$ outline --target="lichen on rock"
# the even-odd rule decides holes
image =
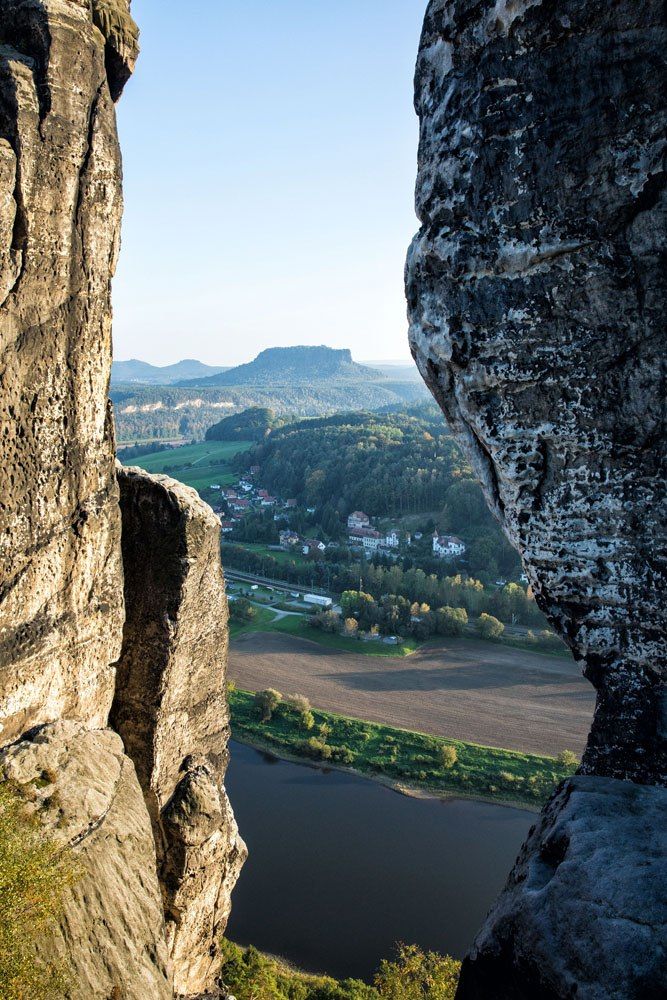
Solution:
[[[520,552],[538,603],[583,666],[597,693],[596,711],[580,776],[558,791],[547,807],[464,964],[458,996],[478,1000],[559,1000],[576,995],[584,1000],[638,1000],[663,994],[665,986],[665,913],[646,874],[661,878],[667,770],[667,627],[665,359],[666,118],[663,92],[656,82],[666,79],[667,15],[662,0],[560,0],[431,0],[427,9],[415,77],[420,136],[416,201],[421,227],[408,253],[406,275],[411,347],[419,369],[476,470],[491,508]]]

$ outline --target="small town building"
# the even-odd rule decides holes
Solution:
[[[334,601],[329,597],[312,594],[305,594],[303,599],[304,603],[321,607],[327,609],[332,607]]]
[[[296,508],[297,506],[297,499],[295,498],[289,498],[291,499],[287,499],[284,503],[284,507],[287,508]]]
[[[436,531],[433,536],[433,553],[436,557],[446,559],[453,559],[464,555],[466,548],[465,543],[459,538],[455,536],[441,535]]]
[[[229,533],[233,531],[235,525],[233,521],[227,520],[221,520],[221,529],[223,533]]]
[[[298,534],[291,530],[283,530],[279,532],[279,543],[282,549],[288,550],[299,544],[301,540]]]
[[[361,511],[353,511],[348,517],[347,525],[349,529],[355,529],[370,528],[370,517],[365,513]]]
[[[393,530],[388,532],[384,539],[382,544],[388,548],[398,548],[400,544],[400,539],[397,530]]]
[[[326,551],[326,545],[322,542],[318,540],[303,540],[302,553],[307,556],[318,556],[322,554]]]

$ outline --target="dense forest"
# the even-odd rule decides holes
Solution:
[[[252,407],[239,413],[225,417],[206,431],[205,441],[238,441],[247,442],[252,441],[261,442],[276,425],[276,417],[274,411],[266,407]]]
[[[331,379],[291,385],[274,385],[268,377],[264,386],[183,387],[127,384],[112,384],[110,395],[114,408],[117,438],[120,443],[131,444],[148,440],[203,440],[206,430],[220,420],[222,416],[255,406],[272,408],[278,415],[292,419],[320,416],[341,410],[372,409],[395,405],[408,405],[426,397],[427,391],[421,382],[377,379],[369,382]]]
[[[487,579],[499,572],[508,575],[520,572],[518,558],[488,510],[480,488],[434,403],[425,403],[411,408],[381,413],[348,413],[288,424],[276,429],[249,451],[233,459],[239,472],[259,464],[261,484],[277,496],[296,498],[302,506],[317,507],[317,519],[327,540],[340,540],[345,535],[345,519],[352,510],[363,510],[373,518],[396,520],[412,517],[412,529],[447,532],[459,535],[469,547],[465,557],[472,572],[485,574]]]

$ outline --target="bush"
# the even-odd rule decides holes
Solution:
[[[34,946],[52,919],[60,912],[65,891],[75,882],[78,873],[70,851],[59,846],[45,836],[37,820],[27,815],[25,803],[6,781],[0,785],[0,996],[5,1000],[55,1000],[64,996],[67,985],[63,968],[48,968],[35,963]]]
[[[322,740],[315,737],[311,737],[298,745],[298,751],[315,760],[328,760],[332,758],[333,752],[332,747],[327,744]]]
[[[462,636],[468,623],[468,616],[465,608],[454,608],[447,606],[443,606],[436,611],[435,616],[435,625],[437,633],[440,635],[453,637],[453,636]]]
[[[306,697],[299,694],[294,694],[288,696],[285,700],[285,705],[299,714],[302,714],[309,711],[311,707],[309,700]]]
[[[572,772],[579,766],[579,759],[576,754],[569,750],[563,750],[558,754],[556,759],[559,766],[562,768]]]
[[[460,963],[449,956],[443,956],[430,952],[424,952],[417,946],[400,945],[396,962],[383,961],[375,978],[375,987],[382,1000],[454,1000],[456,990],[460,974]]]
[[[257,615],[257,609],[250,601],[242,597],[240,597],[235,600],[230,602],[230,618],[235,621],[245,622],[249,622],[255,619]]]
[[[282,700],[282,694],[274,689],[267,689],[255,693],[254,699],[255,704],[260,713],[263,722],[268,722],[271,720],[273,713],[280,704]]]
[[[480,635],[483,639],[490,640],[499,640],[503,634],[505,630],[503,623],[493,616],[486,613],[482,613],[477,620],[477,628]]]
[[[441,766],[447,769],[451,769],[458,761],[458,754],[456,748],[450,745],[442,745],[439,750],[439,759]]]

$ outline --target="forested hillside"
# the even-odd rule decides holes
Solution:
[[[238,455],[233,463],[240,472],[252,465],[260,465],[260,483],[276,496],[296,498],[301,506],[317,507],[317,519],[328,538],[335,538],[350,511],[361,510],[373,518],[404,519],[412,529],[451,532],[462,537],[468,546],[467,559],[470,570],[509,573],[518,568],[518,558],[489,512],[479,486],[434,404],[427,403],[403,410],[383,413],[344,413],[325,418],[295,422],[276,429],[248,452]]]

